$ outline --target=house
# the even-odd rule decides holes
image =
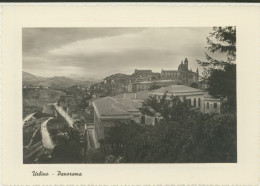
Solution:
[[[139,124],[154,125],[159,121],[156,117],[146,116],[142,115],[139,109],[142,107],[142,101],[135,99],[134,99],[131,94],[130,98],[123,97],[119,96],[111,97],[106,97],[94,100],[92,103],[94,110],[94,129],[96,134],[97,140],[101,140],[105,138],[109,133],[110,128],[113,127],[116,122],[121,121],[134,122]],[[144,96],[145,92],[144,94],[140,94],[140,97]]]
[[[223,104],[227,102],[227,99],[218,99],[213,97],[207,93],[204,96],[204,109],[203,113],[221,113],[223,106]]]
[[[193,88],[183,85],[170,85],[172,86],[164,87],[152,91],[151,90],[150,95],[155,95],[159,98],[161,98],[166,92],[168,99],[172,96],[178,96],[183,102],[183,100],[187,100],[190,106],[192,106],[199,109],[202,113],[221,113],[221,108],[222,104],[225,100],[218,99],[214,98],[211,96],[206,92],[202,90]]]
[[[94,108],[94,127],[96,134],[98,140],[104,139],[105,137],[108,133],[109,129],[113,126],[116,121],[131,121],[140,122],[140,118],[141,114],[139,110],[142,106],[142,103],[139,102],[131,99],[118,98],[110,97],[105,97],[103,98],[97,99],[92,102],[92,104]]]
[[[153,86],[157,86],[159,87],[173,85],[178,83],[178,81],[174,80],[158,80],[154,81],[147,81],[139,82],[129,83],[127,86],[127,91],[130,92],[137,92],[151,89]]]
[[[132,74],[135,76],[143,77],[144,76],[152,75],[152,70],[141,70],[135,69],[134,73]]]

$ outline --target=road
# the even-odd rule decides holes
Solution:
[[[42,123],[41,125],[42,141],[44,147],[49,149],[53,149],[54,147],[54,145],[49,133],[47,129],[47,125],[48,121],[52,119],[52,117],[49,118]]]
[[[23,125],[33,117],[33,115],[37,112],[33,112],[35,113],[29,114],[28,117],[27,115],[23,121]]]
[[[74,121],[73,120],[62,107],[58,106],[56,102],[54,105],[56,109],[67,122],[68,123],[70,127],[74,128]]]

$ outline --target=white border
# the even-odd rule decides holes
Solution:
[[[255,6],[235,4],[176,4],[168,3],[160,5],[154,3],[150,4],[142,3],[127,4],[117,3],[76,4],[63,6],[50,4],[33,5],[29,4],[17,6],[5,5],[2,12],[2,98],[2,133],[1,137],[2,147],[2,183],[9,185],[57,184],[72,185],[83,184],[88,185],[92,184],[141,185],[170,184],[222,184],[257,185],[259,181],[259,132],[259,72],[259,48],[260,8]],[[82,27],[86,26],[99,27],[115,27],[119,26],[128,27],[167,27],[171,26],[182,27],[216,26],[217,25],[237,25],[237,39],[238,107],[238,164],[139,164],[107,165],[103,164],[53,165],[22,165],[22,135],[21,120],[22,116],[21,81],[22,68],[21,27]],[[53,172],[60,170],[74,172],[82,172],[84,176],[80,177],[33,177],[30,172],[34,170]]]

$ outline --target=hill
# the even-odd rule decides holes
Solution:
[[[23,70],[22,78],[23,86],[29,86],[27,85],[36,86],[41,86],[54,88],[59,89],[67,88],[76,85],[82,85],[89,86],[96,82],[88,81],[84,81],[78,80],[63,76],[47,77],[42,77],[33,75],[27,72],[24,72]]]

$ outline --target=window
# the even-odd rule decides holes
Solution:
[[[141,116],[141,124],[145,124],[145,116]]]
[[[200,105],[201,99],[199,97],[198,102],[198,107],[200,107]]]
[[[187,99],[188,103],[188,106],[191,106],[191,99]]]
[[[157,125],[158,123],[158,118],[154,118],[154,124]]]
[[[217,108],[217,103],[214,103],[214,108]]]
[[[207,101],[207,109],[209,109],[209,103]]]
[[[196,98],[194,98],[194,107],[196,107]]]

